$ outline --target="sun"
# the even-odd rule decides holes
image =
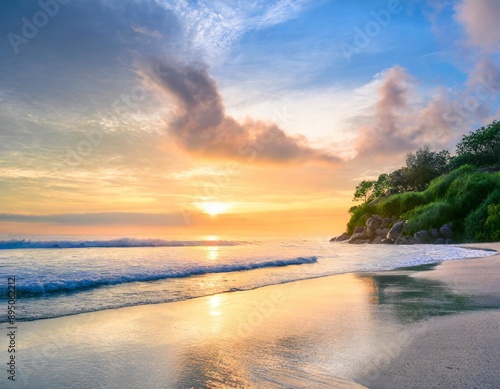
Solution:
[[[204,202],[202,203],[198,203],[197,206],[204,212],[212,216],[215,216],[225,212],[229,209],[229,205],[225,203],[221,202]]]

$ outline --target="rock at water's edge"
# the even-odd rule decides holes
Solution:
[[[405,224],[405,221],[401,221],[396,223],[392,227],[387,234],[387,239],[391,239],[394,240],[398,238],[398,237],[401,233]]]

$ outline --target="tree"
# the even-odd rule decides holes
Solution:
[[[404,167],[396,170],[389,174],[388,183],[389,186],[394,192],[399,193],[411,191],[411,184],[409,178],[408,168]]]
[[[386,194],[389,189],[389,174],[381,174],[376,181],[374,180],[364,180],[356,187],[354,196],[353,201],[362,200],[366,203],[372,201],[378,197]]]
[[[364,199],[365,204],[373,192],[373,189],[376,183],[376,181],[367,180],[363,180],[360,184],[356,186],[353,201]]]
[[[454,162],[455,166],[459,162],[462,164],[469,163],[478,166],[482,166],[494,163],[500,163],[500,123],[497,121],[493,121],[492,123],[468,134],[463,136],[456,149],[457,156]]]
[[[406,163],[406,167],[403,167],[391,173],[388,180],[388,185],[399,193],[411,191],[424,191],[432,180],[449,171],[450,153],[445,150],[438,152],[431,151],[427,145],[415,152],[407,154]]]
[[[386,194],[390,188],[389,183],[389,175],[387,174],[381,174],[378,178],[374,185],[373,192],[370,200],[372,200],[378,197],[382,196]]]
[[[408,153],[406,160],[407,173],[410,186],[410,190],[419,191],[424,191],[432,180],[449,171],[450,154],[448,151],[444,150],[437,152],[430,151],[429,146],[425,146],[419,149],[414,153]]]

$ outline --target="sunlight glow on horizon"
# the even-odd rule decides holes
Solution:
[[[221,202],[205,202],[201,203],[197,203],[195,204],[199,209],[205,213],[210,215],[211,216],[215,216],[224,213],[230,208],[229,204]]]

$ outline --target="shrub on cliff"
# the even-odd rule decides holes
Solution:
[[[497,189],[491,192],[483,202],[475,209],[468,214],[464,220],[463,231],[463,240],[471,240],[479,242],[487,241],[500,240],[500,235],[499,216],[495,215],[495,211],[500,207],[500,183]],[[500,182],[500,175],[496,173],[496,175]]]
[[[440,201],[434,202],[416,208],[402,215],[403,218],[408,220],[404,233],[412,235],[418,231],[439,227],[455,219],[455,210],[447,201]]]
[[[369,204],[365,203],[358,206],[351,207],[348,212],[351,213],[351,217],[347,225],[347,233],[352,234],[357,226],[364,226],[367,220],[372,214],[377,213],[377,207]]]
[[[407,193],[397,194],[393,195],[382,201],[377,208],[379,214],[385,217],[393,217],[398,219],[401,215],[421,205],[426,204],[425,197],[422,192],[405,192]]]
[[[476,173],[477,169],[471,165],[464,165],[446,175],[437,178],[431,182],[429,186],[425,192],[425,195],[429,201],[444,197],[447,193],[449,191],[450,187],[455,180],[460,177]]]
[[[492,240],[500,241],[500,204],[492,204],[488,206],[488,217],[485,224],[486,229],[491,236]]]

